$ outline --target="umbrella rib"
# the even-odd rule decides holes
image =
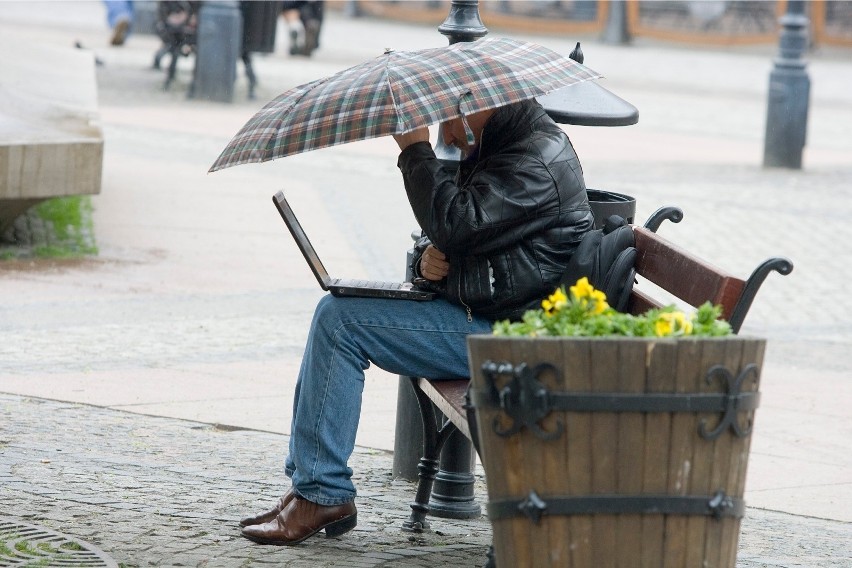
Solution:
[[[385,81],[386,81],[389,94],[394,111],[397,118],[397,126],[396,131],[403,122],[400,113],[399,105],[397,103],[396,97],[391,85],[390,74],[390,59],[392,52],[387,55],[385,63]]]

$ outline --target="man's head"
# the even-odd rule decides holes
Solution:
[[[442,123],[441,128],[441,133],[444,143],[449,146],[454,146],[460,149],[463,157],[469,156],[471,152],[480,142],[483,129],[486,123],[497,109],[490,109],[468,115],[464,118],[458,117]],[[474,142],[472,145],[468,143],[466,130],[464,124],[465,119],[473,134]]]

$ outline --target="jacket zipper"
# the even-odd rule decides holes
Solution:
[[[466,308],[467,320],[469,323],[472,322],[472,312],[470,307],[466,304],[462,298],[462,292],[461,279],[459,279],[458,290],[458,294],[459,300],[464,307]]]
[[[466,304],[462,298],[462,294],[461,277],[458,284],[458,294],[459,300],[466,310],[467,320],[470,324],[473,321],[471,308]],[[479,166],[479,160],[477,160],[477,164],[474,166],[464,182],[465,186],[473,176]],[[480,157],[482,150],[482,140],[480,140],[480,145],[479,149]]]

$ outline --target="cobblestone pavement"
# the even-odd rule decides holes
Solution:
[[[434,519],[431,533],[416,535],[401,531],[416,485],[390,478],[392,457],[386,452],[358,448],[351,461],[359,494],[359,524],[355,530],[337,539],[312,538],[307,545],[295,547],[263,547],[240,537],[238,521],[242,516],[266,509],[283,492],[281,471],[286,437],[277,434],[220,428],[213,425],[144,416],[72,404],[0,395],[0,517],[16,519],[56,530],[95,544],[125,566],[390,566],[482,566],[490,539],[490,528],[485,518],[469,521]],[[484,484],[480,475],[477,492],[484,496]]]
[[[317,536],[298,547],[263,547],[239,536],[238,518],[263,509],[283,493],[279,474],[287,436],[171,419],[146,416],[87,406],[0,394],[0,517],[41,525],[96,545],[124,566],[203,566],[386,567],[483,566],[491,534],[487,519],[465,520],[432,519],[432,532],[416,535],[400,531],[416,486],[390,478],[391,456],[384,452],[358,448],[351,461],[359,494],[359,525],[354,531],[333,540]],[[738,563],[741,568],[795,567],[848,568],[852,557],[852,528],[850,524],[750,509],[743,523]],[[477,495],[486,495],[482,475],[477,476]]]

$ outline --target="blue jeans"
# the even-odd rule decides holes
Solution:
[[[114,28],[118,21],[125,19],[132,24],[134,13],[133,0],[102,0],[107,10],[107,18],[110,28]]]
[[[469,323],[465,309],[441,299],[426,302],[364,298],[338,298],[328,295],[319,302],[312,321],[295,392],[289,452],[284,470],[291,479],[294,492],[307,500],[326,506],[337,505],[354,500],[356,492],[347,463],[354,448],[361,407],[365,371],[371,363],[393,374],[434,378],[466,378],[469,374],[466,341],[467,334],[491,332],[491,322],[475,315]]]

